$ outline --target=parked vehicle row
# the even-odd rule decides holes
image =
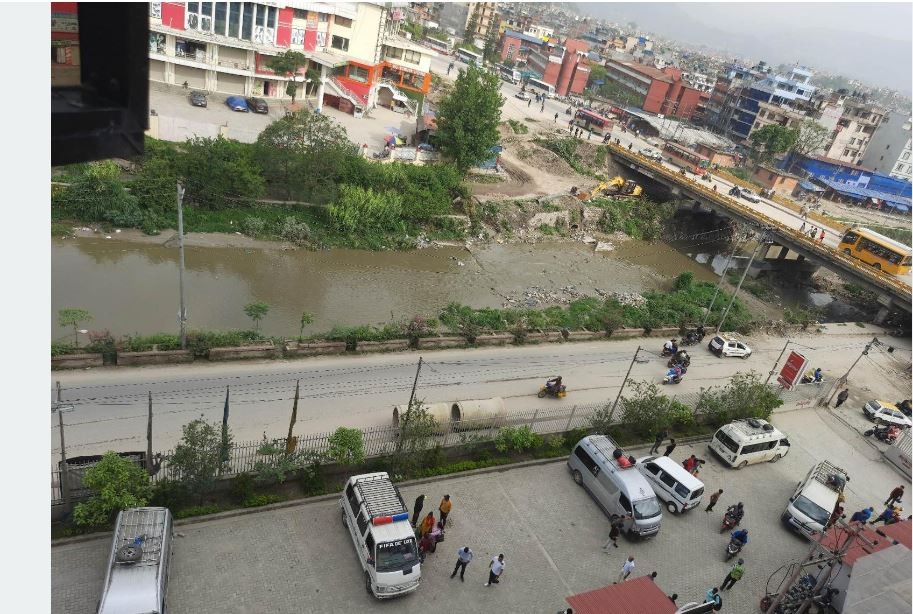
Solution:
[[[263,114],[269,114],[269,106],[265,100],[256,97],[228,96],[225,100],[225,104],[232,110],[238,112],[252,112]],[[197,107],[207,108],[208,104],[207,93],[199,91],[192,91],[189,96],[190,105]]]

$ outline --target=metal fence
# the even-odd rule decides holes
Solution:
[[[450,447],[473,442],[492,442],[502,427],[528,426],[539,435],[560,433],[587,426],[594,412],[612,405],[613,399],[586,404],[562,405],[550,408],[513,411],[486,417],[439,424],[431,439],[431,445]],[[274,462],[276,457],[268,448],[285,449],[286,439],[283,437],[267,440],[232,443],[222,474],[223,478],[255,470],[258,464]],[[391,425],[361,428],[365,458],[374,458],[394,453],[400,430],[399,426]],[[315,452],[324,453],[329,452],[331,432],[297,435],[295,451],[301,453]],[[825,392],[821,386],[805,385],[790,391],[779,391],[784,402],[811,405]],[[81,482],[87,465],[68,465],[68,481],[71,501],[87,498],[90,493]],[[162,453],[161,465],[152,477],[153,481],[179,478],[167,462],[173,451]],[[703,390],[668,396],[695,411],[699,406]],[[64,502],[60,484],[61,471],[56,469],[51,471],[51,492],[52,506]],[[624,404],[622,400],[613,416],[613,423],[621,424],[624,413]]]

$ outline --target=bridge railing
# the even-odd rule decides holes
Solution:
[[[887,290],[902,293],[909,297],[912,287],[891,275],[862,264],[857,260],[833,248],[824,245],[764,214],[745,206],[737,200],[708,188],[690,177],[684,177],[679,173],[671,171],[660,163],[610,142],[608,145],[613,152],[624,158],[631,159],[653,171],[657,172],[678,185],[686,181],[690,188],[698,192],[704,197],[755,221],[759,224],[775,227],[777,231],[790,237],[790,239],[800,244],[808,251],[832,260],[837,260],[868,278],[875,284]]]

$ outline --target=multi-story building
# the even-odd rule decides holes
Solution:
[[[809,81],[813,73],[809,69],[796,66],[786,75],[768,74],[760,80],[742,85],[737,96],[730,99],[729,104],[734,107],[729,116],[727,132],[730,137],[737,140],[745,140],[751,133],[762,104],[767,103],[776,107],[789,107],[798,102],[809,102],[816,89]]]
[[[824,156],[835,160],[856,164],[861,162],[872,137],[885,116],[886,110],[878,105],[851,98],[846,98],[842,100],[843,111],[838,121],[833,140],[829,148],[825,151]]]
[[[502,61],[509,60],[516,64],[525,63],[530,53],[535,50],[538,50],[545,45],[541,40],[535,37],[512,30],[507,30],[502,34],[500,56]]]
[[[150,2],[150,81],[228,94],[285,99],[287,82],[292,79],[304,85],[308,70],[317,71],[315,107],[319,110],[325,104],[359,115],[376,104],[391,106],[395,101],[415,109],[405,91],[423,95],[430,89],[430,62],[435,53],[400,36],[399,27],[405,15],[403,8],[379,3],[341,3],[295,2],[287,0],[278,3],[234,2]],[[295,76],[276,75],[267,65],[270,59],[289,50],[300,51],[308,61]]]
[[[862,166],[883,173],[887,173],[892,177],[909,181],[913,178],[913,154],[911,154],[911,117],[898,112],[889,112],[874,133],[862,158]]]
[[[530,25],[525,31],[525,33],[541,40],[550,40],[554,35],[555,31],[552,27],[540,25]]]
[[[587,42],[575,39],[568,39],[563,42],[565,50],[562,60],[556,84],[556,93],[561,96],[566,96],[572,93],[580,94],[585,87],[590,73],[589,63],[586,57],[589,47]]]
[[[682,119],[691,119],[698,110],[707,94],[689,86],[682,80],[682,72],[679,68],[670,67],[660,70],[652,66],[617,60],[607,60],[605,66],[608,80],[643,98],[642,109],[647,112],[672,116]]]
[[[76,86],[81,83],[80,66],[79,32],[76,2],[51,2],[51,84],[56,87],[69,86]]]
[[[497,2],[469,2],[465,29],[468,33],[470,26],[474,26],[472,32],[473,36],[476,40],[485,41],[489,34],[490,29],[498,27],[499,23],[497,16]]]
[[[564,47],[550,42],[541,44],[538,48],[531,48],[527,58],[527,69],[538,79],[552,85],[556,85],[561,68],[562,61],[564,56]]]

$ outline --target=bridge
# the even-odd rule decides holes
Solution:
[[[908,313],[913,313],[911,301],[911,286],[899,278],[874,268],[831,247],[818,242],[783,222],[750,207],[726,194],[714,191],[709,185],[673,170],[634,151],[609,143],[609,152],[615,162],[667,187],[678,196],[695,201],[701,206],[745,225],[766,229],[773,244],[768,250],[767,259],[774,252],[776,260],[785,260],[790,251],[797,255],[790,263],[804,268],[823,266],[849,281],[875,293],[882,308],[875,320],[881,322],[892,309],[900,309]],[[834,236],[842,235],[836,230],[823,228]]]

